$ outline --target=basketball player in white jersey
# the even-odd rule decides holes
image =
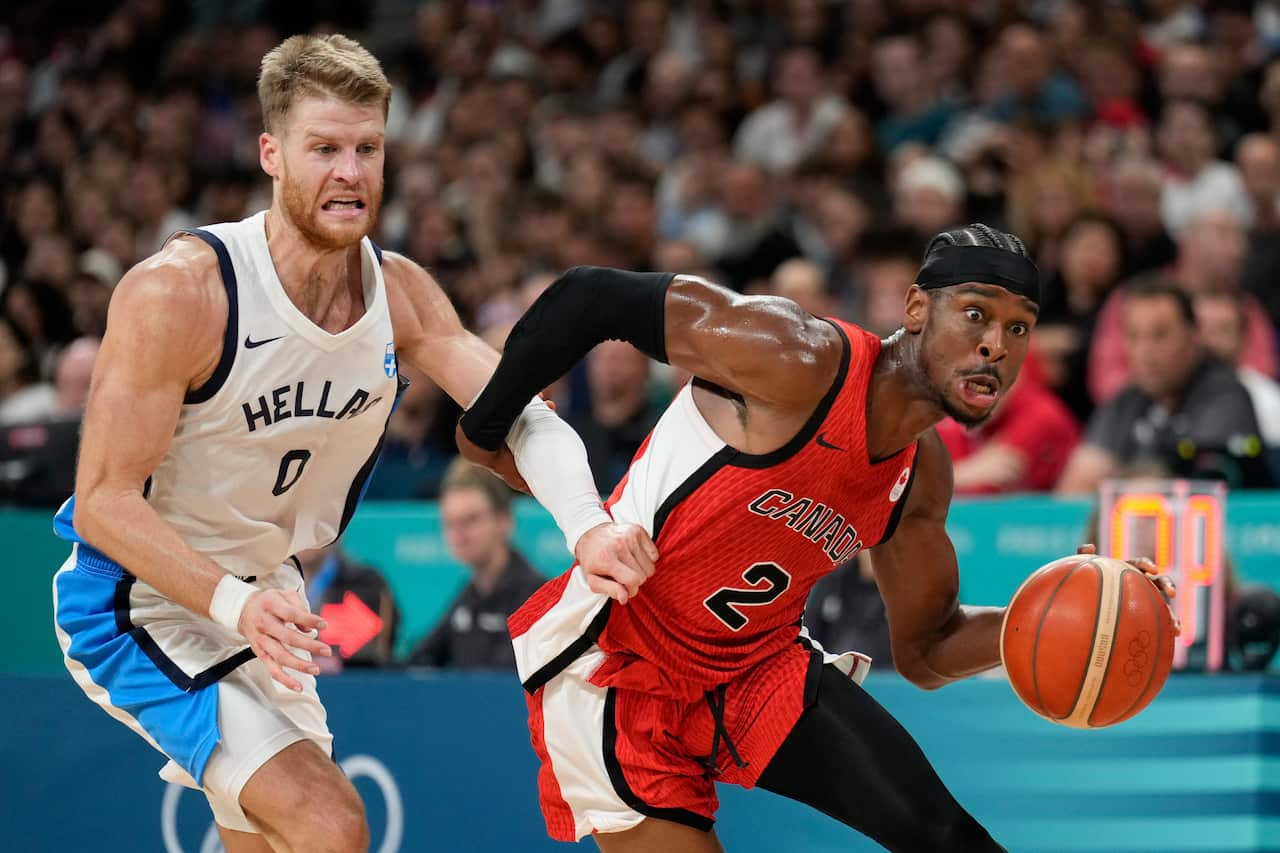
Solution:
[[[361,800],[331,758],[331,736],[316,691],[312,656],[331,652],[315,635],[325,624],[307,609],[295,553],[334,542],[350,519],[375,460],[399,388],[398,357],[418,367],[463,405],[478,396],[499,356],[462,327],[451,305],[428,273],[405,258],[381,252],[366,236],[376,220],[383,184],[383,135],[390,88],[373,56],[343,36],[289,38],[263,58],[259,84],[266,131],[260,137],[260,164],[273,180],[272,207],[248,219],[175,235],[159,253],[130,270],[114,294],[85,417],[75,493],[54,520],[57,533],[76,544],[54,582],[56,628],[67,666],[88,697],[169,757],[161,777],[204,790],[230,852],[365,850],[368,833]],[[595,587],[624,601],[652,571],[656,550],[641,528],[611,523],[595,492],[581,442],[541,401],[534,400],[489,464],[547,504]]]

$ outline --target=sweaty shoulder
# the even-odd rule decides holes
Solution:
[[[845,344],[835,326],[804,311],[792,300],[769,296],[747,296],[695,277],[677,276],[669,286],[665,304],[666,351],[670,361],[703,378],[755,400],[778,406],[808,408],[824,397],[839,370]]]
[[[213,373],[220,356],[228,314],[228,302],[217,259],[212,249],[197,237],[177,237],[154,255],[140,262],[128,271],[114,291],[109,308],[106,336],[108,342],[118,342],[134,350],[169,359],[173,367],[188,372],[193,388]]]

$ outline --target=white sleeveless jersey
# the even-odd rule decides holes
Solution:
[[[171,445],[147,483],[146,499],[189,545],[237,576],[257,575],[277,567],[295,553],[332,543],[350,520],[373,468],[400,385],[379,250],[366,237],[361,243],[365,313],[354,325],[335,336],[319,328],[294,305],[282,287],[267,247],[264,211],[244,220],[189,231],[214,248],[230,307],[221,358],[211,379],[186,397]],[[78,541],[70,525],[73,504],[69,501],[54,524],[60,534]]]

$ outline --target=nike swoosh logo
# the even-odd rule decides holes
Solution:
[[[820,433],[816,438],[816,442],[819,446],[830,449],[842,452],[845,452],[846,449],[830,443],[824,439],[824,433]]]
[[[283,335],[271,338],[256,341],[252,340],[250,336],[246,335],[244,342],[245,348],[255,348],[284,338],[287,335]]]

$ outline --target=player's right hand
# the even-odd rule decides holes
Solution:
[[[327,623],[317,615],[310,612],[296,592],[277,589],[267,589],[256,592],[247,599],[238,624],[239,633],[248,641],[256,656],[264,662],[274,680],[289,689],[300,693],[302,684],[287,673],[286,668],[316,676],[321,671],[318,665],[293,653],[292,649],[302,650],[314,655],[328,656],[332,654],[332,647],[316,638],[313,632],[327,628]]]
[[[588,531],[579,539],[575,549],[575,558],[586,574],[588,585],[593,592],[607,595],[624,605],[637,594],[639,586],[655,572],[658,550],[646,530],[640,525],[618,522],[601,524]]]

